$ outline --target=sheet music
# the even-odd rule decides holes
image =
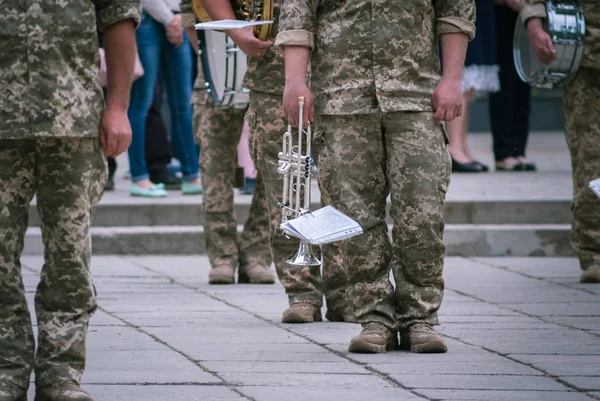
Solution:
[[[238,29],[242,29],[247,27],[259,25],[272,24],[274,21],[251,21],[229,20],[219,20],[203,23],[199,23],[194,25],[196,30],[219,30]]]
[[[281,228],[288,234],[296,237],[315,245],[338,241],[362,234],[363,230],[357,222],[340,212],[332,206],[329,205],[325,207],[286,222],[282,224]]]
[[[589,185],[590,189],[600,198],[600,178],[599,178],[590,182]]]

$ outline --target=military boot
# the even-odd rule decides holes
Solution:
[[[305,323],[318,322],[322,321],[322,317],[320,308],[312,304],[308,303],[294,303],[287,309],[283,312],[282,323]]]
[[[221,265],[214,267],[210,270],[209,275],[209,284],[233,284],[235,275],[235,268],[231,266],[227,265]]]
[[[250,265],[240,266],[238,274],[238,283],[263,284],[275,284],[275,279],[274,275],[267,266],[263,266],[256,264],[248,264]]]
[[[16,386],[3,383],[0,383],[0,401],[27,401],[27,393],[26,389]]]
[[[380,323],[367,323],[360,334],[352,339],[349,346],[349,352],[358,353],[381,353],[398,348],[398,340],[397,335],[384,325]]]
[[[94,401],[94,399],[88,394],[74,381],[69,381],[57,383],[52,385],[39,388],[36,388],[36,393],[34,401]]]
[[[446,345],[443,337],[439,334],[427,323],[416,323],[401,331],[400,334],[400,348],[403,349],[409,350],[416,353],[444,353],[448,350]]]
[[[581,273],[580,283],[600,283],[600,267],[593,266],[595,267],[589,267]]]

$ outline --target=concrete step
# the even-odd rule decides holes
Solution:
[[[570,225],[566,224],[527,225],[461,224],[447,224],[445,232],[445,241],[447,248],[447,255],[458,256],[573,256],[569,235]],[[133,227],[92,227],[93,251],[94,255],[118,254],[122,255],[163,254],[179,255],[202,254],[206,253],[204,230],[202,226],[137,226]],[[24,254],[31,255],[43,254],[40,228],[30,226],[26,236]],[[240,232],[243,226],[238,226]]]
[[[444,214],[446,223],[451,224],[571,224],[571,202],[567,200],[493,200],[489,201],[469,200],[452,200],[445,204]],[[99,205],[96,211],[94,227],[166,226],[200,226],[204,224],[204,215],[200,202],[192,203],[182,203],[163,201],[157,201],[149,203],[104,203]],[[248,216],[250,203],[236,203],[234,210],[238,224],[243,224]],[[30,216],[29,225],[39,227],[40,223],[37,210],[33,204],[30,209]],[[312,210],[317,210],[320,206],[316,201],[312,206]],[[388,213],[388,224],[393,223]]]

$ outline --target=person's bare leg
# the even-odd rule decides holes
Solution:
[[[468,163],[472,161],[469,156],[465,151],[467,138],[468,114],[468,104],[467,97],[469,92],[466,92],[462,95],[464,96],[463,109],[461,116],[457,117],[453,120],[446,123],[446,126],[449,139],[448,151],[455,161],[462,164]]]

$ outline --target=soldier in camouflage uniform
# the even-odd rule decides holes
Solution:
[[[135,30],[140,18],[140,1],[104,0],[28,1],[0,0],[0,164],[0,323],[0,401],[26,401],[31,372],[35,371],[36,401],[89,401],[93,400],[79,385],[85,364],[85,342],[89,319],[96,309],[96,296],[90,269],[91,240],[90,223],[94,207],[100,198],[107,178],[106,156],[115,157],[126,150],[132,138],[127,113],[135,56]],[[38,332],[37,352],[21,272],[20,259],[28,223],[29,204],[36,194],[45,251],[41,279],[35,297]],[[103,30],[109,80],[106,110],[99,79],[96,16]]]
[[[342,262],[340,244],[330,244],[323,247],[323,278],[318,267],[296,267],[285,262],[298,251],[299,241],[294,238],[287,238],[278,227],[281,222],[281,210],[277,204],[281,197],[283,188],[282,177],[278,172],[278,154],[281,150],[283,134],[287,128],[287,123],[283,118],[281,103],[284,84],[283,55],[281,49],[271,46],[269,42],[262,42],[256,39],[251,30],[226,31],[249,57],[244,86],[250,90],[250,103],[246,117],[250,126],[251,153],[257,169],[261,175],[268,201],[270,227],[269,238],[274,262],[279,280],[283,284],[289,299],[290,307],[283,312],[282,323],[304,323],[322,320],[321,309],[324,292],[327,305],[327,320],[354,322],[353,316],[348,312],[345,297],[347,274]],[[210,2],[202,1],[206,11],[215,19],[235,19],[229,1],[210,0]],[[277,32],[279,6],[275,4],[275,15],[270,40],[273,40]],[[327,202],[330,196],[325,189],[321,188],[322,202]],[[225,14],[214,14],[215,11],[225,10]],[[191,12],[190,2],[186,11]],[[186,9],[182,3],[182,12]]]
[[[584,42],[584,52],[579,69],[574,79],[566,84],[564,98],[565,133],[571,156],[573,175],[573,187],[572,228],[571,232],[572,244],[579,257],[582,272],[580,280],[583,283],[600,283],[600,200],[588,186],[589,182],[600,177],[600,91],[600,3],[596,0],[580,0],[586,24],[586,34]],[[549,36],[542,28],[541,20],[546,18],[546,10],[542,0],[528,0],[520,14],[521,22],[526,24],[533,48],[541,62],[549,64],[555,57],[555,49]]]
[[[293,125],[298,121],[297,97],[305,96],[305,120],[316,117],[317,129],[314,142],[320,165],[328,165],[333,174],[322,180],[329,193],[336,193],[332,200],[333,205],[360,223],[365,233],[343,242],[343,259],[348,269],[349,281],[346,296],[363,331],[350,342],[349,352],[384,352],[397,346],[400,330],[401,346],[414,352],[445,352],[447,348],[443,337],[434,331],[443,294],[444,224],[442,212],[449,181],[451,165],[443,121],[450,121],[459,114],[462,103],[461,77],[468,40],[474,37],[475,4],[473,0],[379,0],[287,0],[283,5],[276,45],[284,47],[286,72],[284,103],[285,114]],[[387,195],[391,195],[391,216],[394,221],[391,244],[385,219]],[[312,87],[315,93],[315,101],[303,78],[311,49]],[[444,78],[439,79],[440,62],[437,49],[440,35],[444,50]],[[389,279],[390,268],[394,273],[396,290]]]
[[[200,167],[203,180],[204,195],[203,206],[207,253],[211,264],[209,275],[209,284],[233,284],[235,272],[238,267],[238,283],[274,284],[274,276],[269,269],[272,262],[272,258],[268,240],[269,225],[266,195],[260,174],[257,175],[257,184],[252,199],[248,218],[245,223],[243,231],[238,238],[234,208],[233,187],[236,150],[240,139],[244,122],[245,109],[227,108],[216,108],[206,92],[200,64],[192,96],[195,140],[201,146]],[[194,35],[191,39],[195,43],[195,32],[189,32]]]

